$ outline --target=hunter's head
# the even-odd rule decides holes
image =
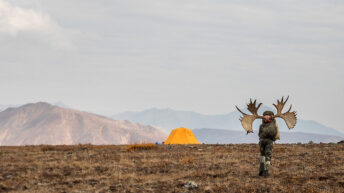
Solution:
[[[263,122],[266,123],[272,122],[274,118],[274,113],[271,111],[265,111],[263,114]]]

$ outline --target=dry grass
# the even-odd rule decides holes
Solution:
[[[291,144],[287,145],[279,144],[275,145],[275,149],[272,161],[271,178],[262,178],[257,176],[259,164],[259,150],[257,144],[224,145],[162,146],[152,144],[149,148],[137,148],[127,151],[128,147],[139,147],[143,144],[132,146],[95,146],[89,144],[85,145],[65,146],[35,146],[13,147],[0,147],[0,192],[118,192],[263,192],[301,192],[310,193],[333,192],[344,192],[344,144]],[[198,184],[198,189],[188,189],[183,186],[190,179]]]
[[[127,145],[126,148],[127,151],[132,151],[145,150],[149,150],[156,149],[158,146],[152,143],[145,143],[143,144],[135,144]]]
[[[186,156],[184,157],[182,157],[180,161],[181,164],[190,164],[194,163],[195,159],[194,157]]]

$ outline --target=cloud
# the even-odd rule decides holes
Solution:
[[[12,4],[4,0],[0,0],[0,35],[6,35],[15,38],[19,36],[28,36],[32,39],[48,44],[54,48],[70,49],[74,47],[66,34],[67,30],[63,28],[53,21],[49,15],[32,9],[26,9]]]
[[[302,1],[290,0],[280,2],[264,0],[258,2],[237,0],[160,0],[119,0],[115,1],[101,0],[67,0],[57,1],[35,0],[0,0],[0,56],[1,60],[0,83],[3,95],[2,100],[7,103],[23,103],[23,100],[61,100],[94,112],[105,110],[140,110],[154,106],[198,111],[204,113],[225,113],[238,104],[244,104],[249,97],[256,97],[266,103],[279,96],[290,95],[292,102],[302,118],[315,119],[336,128],[341,128],[340,112],[330,117],[324,117],[322,112],[331,112],[344,108],[343,97],[344,57],[342,53],[344,37],[344,2],[337,0],[306,0]],[[68,50],[74,46],[78,48],[75,52]],[[321,111],[315,110],[314,103]],[[55,49],[69,49],[61,51]]]

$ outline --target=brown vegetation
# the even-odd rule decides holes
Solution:
[[[127,145],[126,148],[127,151],[131,151],[144,150],[149,150],[157,148],[158,146],[152,143],[144,143],[142,144],[135,144]]]
[[[150,148],[132,148],[136,151],[127,151],[128,147],[139,147],[139,145],[131,146],[95,146],[89,145],[61,146],[44,146],[0,147],[0,192],[304,192],[308,193],[317,192],[344,192],[344,144],[291,144],[287,145],[277,144],[274,152],[270,177],[264,178],[258,176],[259,158],[258,144],[228,145],[197,145],[187,146],[183,145],[169,146],[155,145]],[[199,187],[190,190],[184,186],[187,181],[194,181]]]

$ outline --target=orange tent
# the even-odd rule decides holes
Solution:
[[[198,140],[196,138],[191,130],[183,127],[178,128],[173,130],[172,131],[167,139],[164,143],[165,144],[199,144]]]

